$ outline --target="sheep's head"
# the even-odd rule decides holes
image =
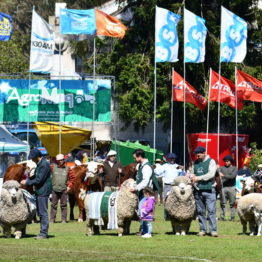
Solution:
[[[122,183],[120,190],[122,191],[122,190],[131,192],[130,190],[134,189],[132,190],[134,190],[136,186],[136,183],[134,179],[130,178],[126,180]]]
[[[192,192],[192,185],[189,178],[185,176],[180,176],[182,177],[177,177],[174,181],[174,185],[172,189],[173,193],[180,199],[187,199],[191,196]]]
[[[9,206],[16,203],[17,201],[23,197],[22,191],[20,189],[20,185],[17,181],[13,180],[8,180],[3,184],[2,189],[1,199],[9,205]]]
[[[250,192],[254,190],[254,180],[250,177],[249,177],[244,181],[244,185],[243,186],[245,187],[245,191]]]

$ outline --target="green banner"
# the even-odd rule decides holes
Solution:
[[[95,121],[101,121],[106,122],[111,121],[111,80],[105,79],[96,80],[94,85],[92,80],[61,80],[61,85],[59,84],[59,80],[30,80],[30,90],[29,87],[29,80],[21,79],[22,80],[12,79],[0,79],[0,121],[12,121],[16,122],[23,121],[23,122],[30,121],[52,121],[57,122],[61,121],[80,122],[87,122],[93,120],[93,109],[95,114]]]

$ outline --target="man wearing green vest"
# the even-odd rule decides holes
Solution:
[[[145,154],[144,150],[140,149],[138,149],[134,151],[133,155],[134,159],[138,164],[137,169],[136,182],[137,186],[136,186],[135,190],[138,191],[139,200],[143,199],[143,189],[147,187],[153,188],[153,186],[156,187],[157,191],[159,191],[159,186],[155,175],[153,171],[153,169],[148,160],[148,159],[145,158]]]
[[[40,234],[35,238],[36,240],[47,239],[48,237],[48,199],[50,194],[52,190],[51,177],[51,171],[49,162],[42,156],[41,152],[37,149],[32,149],[29,154],[28,159],[32,159],[37,165],[35,172],[35,178],[31,179],[23,180],[21,182],[22,185],[35,186],[36,203],[37,207],[37,212],[40,218]]]
[[[53,187],[52,194],[51,202],[50,221],[52,223],[54,223],[56,219],[57,209],[59,199],[60,201],[61,213],[61,217],[62,223],[66,223],[67,219],[67,191],[70,189],[67,187],[68,181],[68,172],[69,172],[68,168],[65,164],[64,154],[58,154],[56,157],[57,164],[52,165],[52,189]]]
[[[199,146],[194,151],[194,155],[195,153],[197,159],[195,161],[192,169],[194,173],[191,177],[192,183],[195,184],[195,190],[194,194],[196,203],[197,211],[198,218],[200,226],[200,231],[197,236],[205,236],[207,232],[206,219],[207,221],[206,214],[207,209],[210,233],[213,238],[218,236],[217,232],[216,215],[216,194],[214,186],[215,184],[216,164],[215,160],[211,159],[206,153],[206,148]]]

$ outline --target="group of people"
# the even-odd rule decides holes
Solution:
[[[229,201],[231,212],[231,220],[235,219],[235,210],[236,194],[235,187],[236,183],[237,169],[231,156],[224,157],[224,166],[218,166],[215,161],[207,155],[205,147],[197,147],[194,151],[196,158],[189,172],[185,173],[184,168],[176,163],[176,156],[173,152],[168,154],[166,163],[163,164],[157,163],[153,166],[151,166],[142,149],[135,150],[133,154],[134,160],[137,164],[136,181],[136,187],[132,190],[138,195],[139,201],[139,214],[141,221],[141,229],[139,233],[140,236],[147,238],[152,236],[152,225],[155,203],[156,205],[155,192],[160,190],[157,178],[161,177],[163,182],[163,199],[165,199],[172,188],[173,183],[175,178],[182,175],[188,175],[190,178],[194,187],[194,195],[196,203],[198,220],[200,227],[199,236],[205,236],[207,233],[207,220],[209,224],[210,235],[214,237],[218,237],[216,218],[216,203],[215,176],[217,172],[221,180],[222,186],[220,194],[220,201],[221,205],[220,220],[225,220],[225,216],[226,202]],[[41,154],[40,150],[34,149],[30,151],[29,158],[33,160],[37,165],[34,177],[21,181],[22,185],[35,186],[36,201],[38,214],[40,218],[40,233],[35,239],[44,239],[48,238],[48,201],[50,194],[52,194],[51,201],[50,222],[55,222],[56,218],[58,201],[60,200],[61,210],[61,217],[62,223],[67,223],[67,193],[71,190],[73,182],[70,173],[71,169],[66,166],[64,155],[60,154],[56,156],[57,163],[51,165]],[[121,164],[117,159],[117,152],[111,149],[107,154],[105,161],[103,163],[104,167],[103,171],[104,191],[115,191],[119,189],[120,183],[120,179],[123,169]],[[259,169],[254,176],[262,181],[262,165],[259,165]]]

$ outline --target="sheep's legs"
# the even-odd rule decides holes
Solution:
[[[86,220],[86,235],[90,236],[94,235],[93,226],[93,221],[88,218]]]
[[[129,235],[130,234],[130,230],[131,220],[125,220],[124,223],[124,231],[122,232],[126,235]]]
[[[3,233],[6,238],[10,238],[11,236],[11,226],[4,225],[2,226],[3,230]]]

